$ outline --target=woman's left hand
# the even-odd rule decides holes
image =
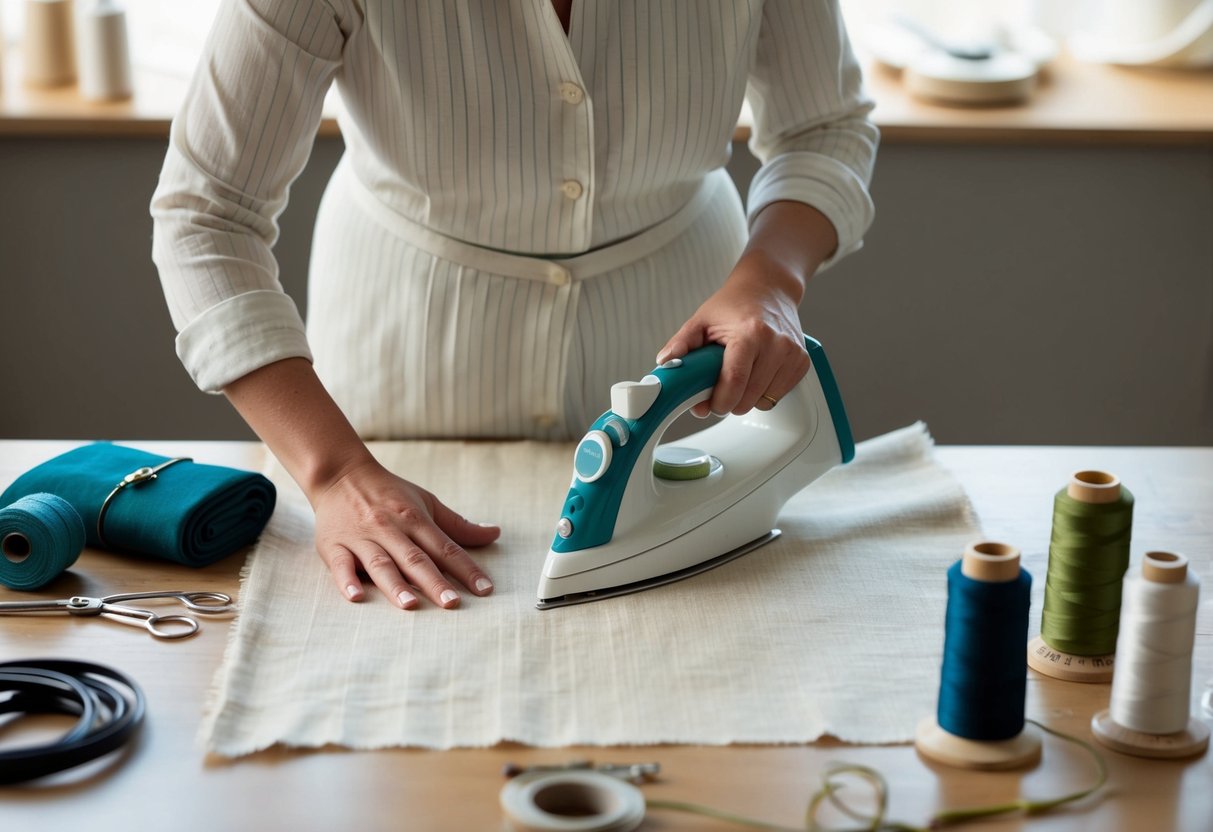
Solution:
[[[818,210],[802,202],[776,201],[765,207],[754,220],[748,245],[722,287],[709,297],[658,353],[658,364],[713,342],[725,347],[722,369],[710,399],[691,410],[697,416],[742,414],[755,407],[768,411],[801,380],[810,367],[798,311],[807,280],[839,244],[834,225]]]

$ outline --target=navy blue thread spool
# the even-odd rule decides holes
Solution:
[[[917,729],[915,745],[922,756],[950,766],[986,770],[1014,769],[1033,765],[1040,759],[1041,741],[1039,730],[1024,721],[1027,667],[1023,646],[1027,632],[1031,576],[1020,568],[1020,551],[1013,546],[987,541],[968,545],[961,560],[948,570],[949,591],[939,703],[936,715],[922,719]]]

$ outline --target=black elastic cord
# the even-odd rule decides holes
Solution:
[[[135,682],[123,674],[108,667],[79,661],[42,659],[0,662],[0,695],[12,694],[0,702],[0,714],[60,713],[78,717],[76,724],[61,737],[50,743],[0,751],[0,784],[12,784],[32,780],[89,762],[121,747],[131,740],[141,726],[147,708],[144,694]]]

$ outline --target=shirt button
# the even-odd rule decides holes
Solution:
[[[559,92],[564,101],[570,104],[580,104],[584,99],[584,91],[579,85],[569,82],[564,82],[559,85]]]
[[[567,286],[571,281],[571,274],[569,270],[563,267],[553,266],[549,272],[551,281],[556,285],[561,286]]]
[[[562,193],[570,200],[577,200],[583,193],[583,187],[581,183],[575,180],[566,180],[561,186]]]

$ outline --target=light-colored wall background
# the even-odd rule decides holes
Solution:
[[[813,281],[804,306],[805,328],[824,342],[836,370],[858,437],[868,437],[918,419],[926,420],[940,443],[1213,444],[1213,148],[1022,147],[893,145],[882,148],[873,188],[879,216],[863,251]],[[12,139],[0,141],[0,309],[5,317],[0,362],[0,437],[239,438],[251,436],[223,399],[198,393],[174,357],[172,330],[149,255],[151,224],[146,209],[165,149],[161,141],[121,139],[91,141]],[[307,171],[293,188],[277,251],[288,291],[306,307],[306,267],[314,208],[341,150],[338,140],[319,140]],[[743,190],[757,164],[739,145],[730,168]]]

